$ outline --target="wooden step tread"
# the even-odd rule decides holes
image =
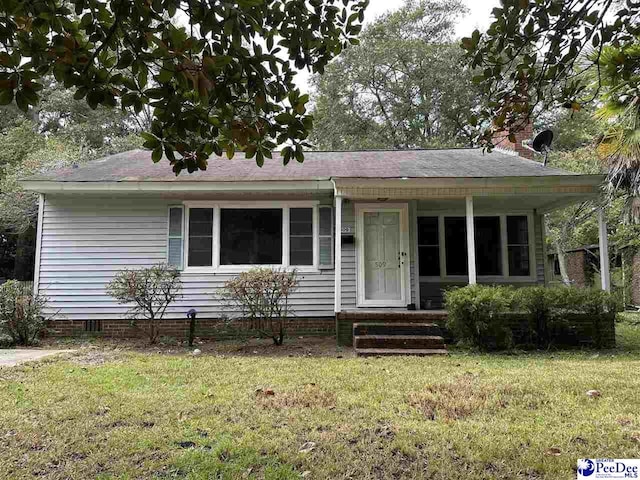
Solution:
[[[356,348],[355,351],[358,356],[376,356],[399,355],[425,356],[432,355],[447,355],[448,351],[445,349],[397,349],[375,348]]]
[[[354,340],[361,339],[389,340],[443,340],[443,337],[438,335],[380,335],[376,334],[370,335],[358,335],[354,336]]]
[[[357,322],[352,324],[354,328],[363,326],[370,327],[424,327],[440,327],[434,323],[411,323],[389,322]]]

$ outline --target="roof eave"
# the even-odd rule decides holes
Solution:
[[[333,184],[328,180],[276,181],[214,182],[207,182],[203,181],[193,182],[138,181],[86,182],[34,180],[25,179],[20,182],[25,190],[41,193],[49,193],[62,192],[93,193],[144,192],[155,193],[171,192],[175,193],[186,192],[231,192],[280,191],[287,192],[306,191],[333,191]]]

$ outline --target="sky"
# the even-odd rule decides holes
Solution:
[[[499,6],[499,0],[464,0],[463,2],[469,10],[469,14],[460,20],[456,29],[456,37],[461,38],[470,35],[474,29],[486,30],[491,22],[491,10],[495,7]],[[370,0],[365,16],[365,25],[380,15],[397,9],[404,3],[403,0]],[[309,72],[305,71],[301,71],[296,76],[296,84],[304,91],[308,91]]]

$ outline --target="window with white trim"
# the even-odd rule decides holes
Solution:
[[[330,268],[333,262],[333,218],[332,207],[321,207],[312,202],[294,202],[282,203],[273,202],[222,202],[218,204],[203,202],[188,202],[176,212],[169,210],[169,257],[175,260],[179,258],[189,268],[193,267],[227,271],[236,267],[242,268],[257,265],[309,268]]]
[[[493,276],[502,276],[502,257],[500,221],[500,216],[478,216],[474,218],[474,223],[476,270],[478,275]]]
[[[478,276],[491,277],[509,277],[527,277],[531,275],[529,215],[482,215],[474,217],[475,254]],[[466,220],[465,216],[418,216],[418,241],[419,275],[423,277],[459,277],[468,275]],[[502,234],[506,227],[506,235]],[[440,265],[442,259],[445,265]],[[507,259],[504,263],[503,258]]]
[[[183,220],[184,210],[182,206],[169,207],[168,231],[167,254],[167,263],[172,266],[180,270],[183,268]]]
[[[437,216],[432,217],[418,217],[418,240],[419,272],[420,276],[440,276],[440,256],[439,251],[440,247],[439,236],[439,220]]]
[[[333,218],[333,207],[329,206],[319,206],[319,266],[325,268],[333,266],[333,255],[334,237],[333,233],[334,229]]]
[[[209,208],[189,208],[188,237],[188,266],[212,266],[213,239],[213,209]]]
[[[529,229],[527,216],[507,216],[507,252],[509,271],[510,276],[529,276],[531,273],[530,262]]]
[[[298,266],[307,265],[313,265],[314,261],[313,250],[313,208],[291,208],[289,215],[289,238],[290,246],[289,250],[290,258],[290,265]]]

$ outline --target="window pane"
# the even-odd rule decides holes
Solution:
[[[478,275],[502,275],[500,221],[499,217],[474,217],[475,235],[475,243],[476,265]]]
[[[440,276],[440,271],[439,246],[419,246],[419,276]]]
[[[193,208],[189,210],[189,233],[188,266],[212,266],[213,209],[210,208]]]
[[[319,242],[319,246],[320,250],[319,255],[319,259],[320,265],[332,265],[332,250],[333,246],[331,237],[320,237]]]
[[[439,245],[438,224],[438,217],[418,217],[418,245]]]
[[[528,233],[527,216],[507,216],[507,244],[517,244],[524,245],[528,244]]]
[[[290,265],[313,265],[313,210],[310,208],[290,208]]]
[[[282,209],[221,209],[220,228],[220,261],[222,265],[282,264]]]
[[[182,238],[169,238],[168,245],[168,264],[177,268],[178,269],[182,269],[182,253],[183,245]]]
[[[529,246],[509,246],[508,250],[509,272],[511,276],[530,276],[529,250]]]
[[[298,266],[305,265],[313,265],[313,250],[292,250],[290,253],[290,264]]]
[[[311,235],[307,237],[291,237],[290,242],[291,252],[300,250],[305,251],[312,251],[313,247],[313,239]]]
[[[332,235],[333,228],[332,221],[332,208],[324,207],[319,207],[319,235]]]
[[[445,217],[445,236],[446,258],[446,271],[447,275],[468,275],[466,232],[466,221],[465,217]]]
[[[169,235],[172,236],[182,237],[182,222],[183,208],[169,208]]]

